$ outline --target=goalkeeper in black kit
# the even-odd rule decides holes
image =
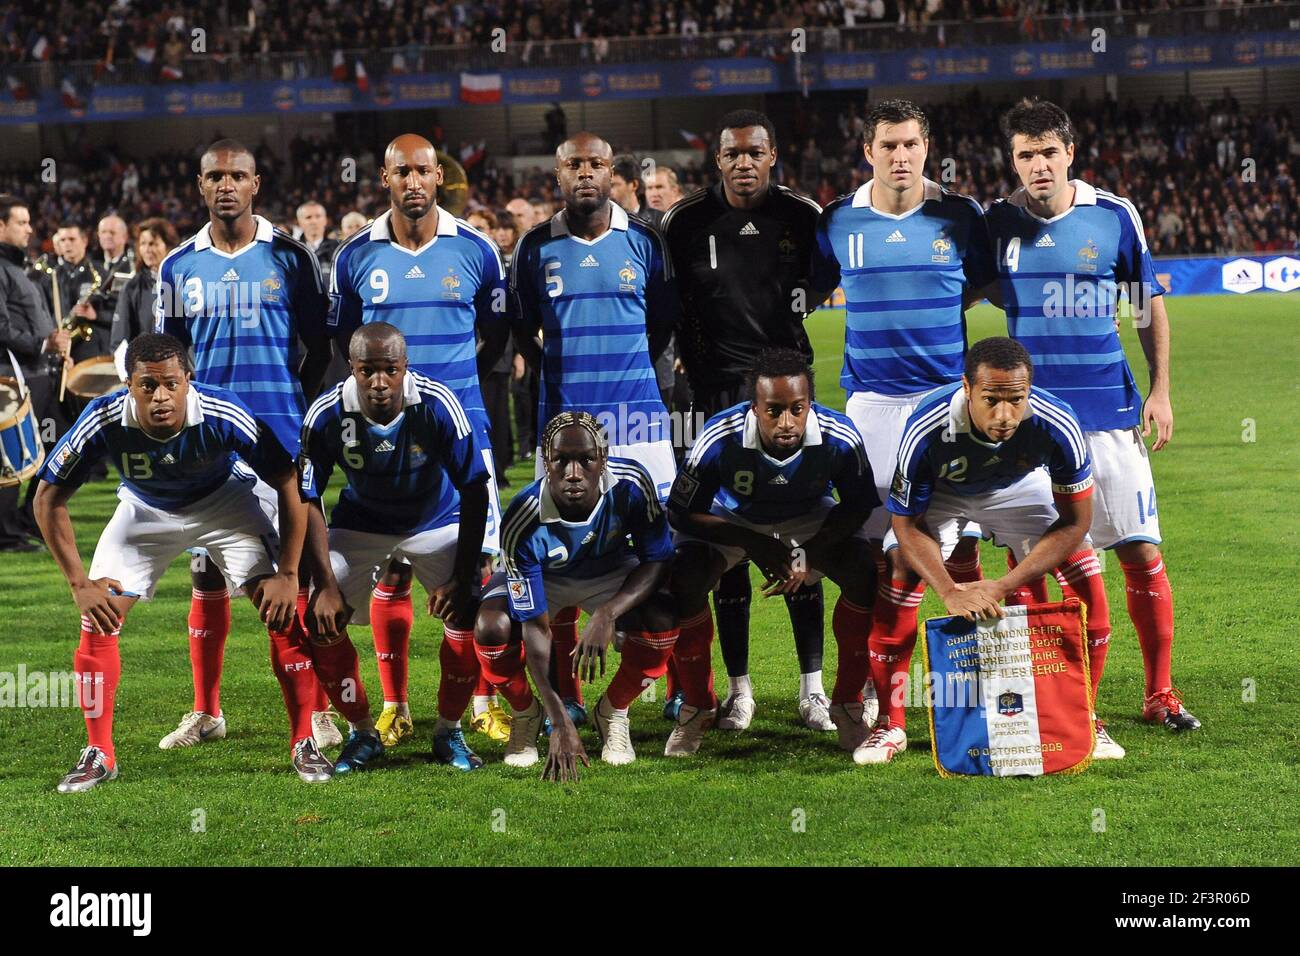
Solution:
[[[677,334],[678,347],[694,395],[691,422],[702,422],[742,400],[741,381],[761,350],[774,347],[794,348],[812,362],[812,351],[803,321],[833,290],[811,288],[811,263],[820,208],[815,202],[771,181],[777,153],[774,125],[763,113],[740,109],[723,116],[713,137],[720,182],[677,202],[666,212],[661,225],[682,300],[682,321]],[[718,728],[744,731],[753,719],[755,700],[748,667],[749,615],[752,591],[747,560],[722,576],[714,595],[718,638],[729,676],[729,693],[719,710]],[[824,634],[823,588],[819,582],[786,595],[801,673],[798,707],[801,720],[812,729],[834,731],[821,675]],[[675,662],[670,662],[666,716],[674,720],[682,698],[675,676]]]

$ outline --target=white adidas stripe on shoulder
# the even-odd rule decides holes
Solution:
[[[524,252],[528,243],[542,240],[533,240],[533,236],[543,230],[547,230],[541,239],[548,237],[551,224],[549,219],[535,225],[528,230],[519,238],[514,251],[508,277],[509,288],[513,292],[517,292],[519,281],[520,267]]]
[[[1101,189],[1094,188],[1096,193],[1099,197],[1109,200],[1118,204],[1127,211],[1138,238],[1143,252],[1147,252],[1147,243],[1140,214],[1133,203],[1125,198]]]
[[[1030,405],[1036,413],[1040,414],[1066,436],[1077,463],[1081,465],[1086,457],[1086,445],[1081,428],[1075,420],[1061,409],[1031,393]]]
[[[824,210],[813,198],[801,194],[785,186],[778,184],[773,184],[774,191],[783,194],[800,201],[810,206],[819,214]]]
[[[317,420],[327,409],[341,402],[344,383],[340,383],[317,397],[308,410],[304,419],[304,426],[308,429],[314,428]]]
[[[314,252],[303,242],[295,238],[288,233],[273,226],[273,238],[280,238],[295,246],[298,250],[311,264],[316,280],[316,288],[318,292],[324,292],[325,288],[322,278],[319,260]]]
[[[347,250],[350,254],[353,244],[362,241],[366,241],[370,237],[373,224],[373,219],[349,237],[343,241],[335,251],[332,261],[329,288],[330,295],[339,294],[337,275],[340,270],[336,267]]]
[[[743,432],[744,424],[744,413],[739,413],[725,419],[705,429],[697,438],[687,456],[686,463],[690,465],[698,464],[702,456],[712,445],[725,436],[739,431]]]
[[[687,206],[696,204],[708,198],[708,189],[701,189],[675,203],[666,211],[660,225],[660,229],[665,232],[678,211]]]
[[[212,411],[222,417],[228,418],[239,422],[256,435],[258,428],[257,420],[248,412],[242,408],[228,401],[200,392],[200,406],[205,412]]]
[[[444,405],[454,421],[457,431],[457,437],[463,437],[470,433],[472,429],[466,412],[454,392],[443,383],[418,373],[412,373],[417,388],[423,395],[427,395],[438,400]]]
[[[92,414],[79,421],[72,430],[67,442],[79,455],[86,442],[114,420],[121,417],[124,403],[129,397],[129,392],[100,407]]]
[[[528,497],[518,508],[507,514],[503,525],[501,537],[502,549],[502,559],[508,575],[517,571],[517,565],[514,558],[519,539],[540,515],[540,499],[536,497]]]
[[[621,478],[631,481],[637,486],[645,498],[647,505],[647,517],[653,521],[658,515],[660,508],[657,494],[653,481],[647,471],[637,463],[626,460],[620,461],[611,460],[606,464],[610,471]]]
[[[900,444],[897,461],[898,468],[905,472],[909,469],[911,459],[921,439],[947,418],[949,409],[948,403],[940,402],[931,410],[927,412],[904,431]]]
[[[459,218],[453,217],[458,228],[462,228],[486,243],[494,255],[498,270],[498,279],[503,281],[506,277],[506,272],[499,248],[493,239],[464,220]]]

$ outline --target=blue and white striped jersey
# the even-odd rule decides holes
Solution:
[[[254,476],[238,466],[241,459],[267,481],[292,467],[292,460],[272,430],[260,425],[241,398],[227,389],[192,381],[187,397],[186,416],[181,432],[163,442],[151,437],[141,428],[130,392],[125,388],[92,400],[56,445],[40,472],[40,478],[52,484],[79,486],[87,480],[95,464],[108,457],[119,472],[123,484],[146,504],[170,512],[180,511],[218,490],[235,470],[252,485]]]
[[[814,402],[809,411],[802,447],[786,460],[773,459],[762,447],[754,412],[748,402],[729,407],[709,420],[689,452],[673,486],[668,505],[679,512],[707,512],[714,504],[754,524],[775,524],[809,514],[834,490],[843,504],[870,501],[872,509],[881,505],[861,434],[847,416]]]
[[[601,496],[591,514],[585,520],[572,522],[562,519],[543,477],[526,487],[513,499],[503,518],[502,549],[511,617],[519,621],[530,620],[548,611],[543,578],[551,575],[582,579],[598,578],[621,568],[633,555],[643,563],[672,560],[674,550],[666,517],[656,495],[653,479],[638,462],[611,456],[601,480]]]
[[[1139,215],[1132,202],[1074,179],[1074,202],[1067,211],[1046,221],[1027,210],[1024,188],[991,206],[987,218],[996,246],[1000,282],[1010,335],[1026,347],[1034,363],[1034,381],[1068,401],[1087,431],[1129,428],[1140,424],[1142,400],[1118,336],[1116,318],[1120,290],[1142,302],[1164,293],[1156,277]]]
[[[409,367],[453,390],[467,413],[486,430],[487,422],[476,364],[476,325],[481,332],[507,321],[506,272],[494,241],[438,206],[436,235],[419,250],[406,250],[393,236],[389,209],[344,242],[336,253],[330,278],[329,326],[341,345],[363,324],[383,320],[397,327],[406,338]]]
[[[825,207],[818,227],[813,286],[826,289],[841,283],[846,297],[846,339],[841,384],[846,391],[898,395],[922,392],[960,379],[966,345],[963,297],[967,289],[981,289],[995,278],[993,256],[983,212],[977,202],[925,180],[923,202],[900,216],[884,213],[871,206],[872,181]]]
[[[610,229],[592,241],[570,235],[563,210],[525,234],[514,252],[509,279],[516,305],[514,320],[518,335],[531,337],[541,330],[543,358],[540,382],[539,430],[559,412],[585,410],[603,421],[613,446],[665,439],[666,410],[659,394],[649,352],[649,337],[673,328],[680,310],[662,240],[652,228],[628,216],[620,205],[611,202]]]
[[[212,246],[210,222],[174,250],[161,263],[155,306],[155,329],[175,336],[194,349],[196,379],[237,392],[258,419],[270,427],[288,452],[296,455],[305,403],[298,372],[298,340],[325,336],[326,301],[316,257],[304,244],[273,228],[269,221],[257,215],[255,241],[233,253],[225,253]]]
[[[1039,467],[1047,467],[1055,496],[1076,500],[1091,495],[1093,482],[1090,458],[1081,426],[1068,404],[1035,384],[1029,393],[1029,409],[1012,437],[1001,443],[986,440],[973,428],[963,387],[958,383],[935,390],[926,396],[906,422],[898,453],[898,464],[886,506],[892,514],[916,515],[925,513],[935,489],[969,497],[1008,487]]]
[[[487,480],[488,473],[477,432],[452,389],[413,371],[404,377],[404,409],[390,424],[381,426],[368,419],[361,409],[356,378],[350,377],[316,399],[304,421],[300,467],[304,498],[321,498],[335,466],[341,467],[348,482],[331,514],[330,526],[377,534],[410,535],[460,522],[460,489]]]

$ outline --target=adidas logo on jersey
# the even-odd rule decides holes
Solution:
[[[770,485],[788,485],[789,483],[783,474],[778,473],[767,483]]]
[[[906,242],[906,237],[897,229],[884,241],[887,243]]]
[[[582,545],[586,545],[590,543],[594,540],[596,536],[596,532],[592,530],[583,538],[580,544]]]
[[[760,235],[759,231],[750,220],[745,225],[739,232],[739,235],[743,236],[754,235]]]
[[[221,278],[221,281],[226,282],[236,281],[240,278],[237,272],[233,267],[226,271]]]
[[[395,451],[395,447],[389,440],[384,439],[374,449],[375,453],[387,453]]]
[[[593,267],[598,267],[599,263],[592,254],[588,254],[584,260],[580,263],[580,267],[584,268]]]
[[[1055,244],[1050,235],[1051,234],[1044,234],[1041,238],[1036,241],[1035,246],[1038,248],[1054,248]]]
[[[405,275],[405,278],[410,279],[426,278],[425,274],[416,263]]]
[[[175,458],[171,453],[166,453],[159,461],[159,465],[175,465],[177,462]]]

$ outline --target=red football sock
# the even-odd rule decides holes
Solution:
[[[480,661],[480,675],[473,696],[478,697],[490,697],[494,694],[493,686],[482,670]]]
[[[891,727],[905,727],[905,710],[907,675],[917,636],[918,609],[926,588],[922,582],[912,585],[901,579],[886,581],[882,577],[873,611],[873,619],[869,639],[870,670],[873,682],[881,699],[882,717],[887,718]]]
[[[115,752],[112,735],[115,694],[120,681],[121,663],[117,630],[111,634],[96,634],[90,621],[83,617],[79,646],[73,657],[78,701],[86,724],[89,744],[104,752],[107,766],[115,767]]]
[[[1054,575],[1062,591],[1062,597],[1064,601],[1072,598],[1082,600],[1082,596],[1075,590],[1068,578],[1064,576],[1060,568],[1054,570]]]
[[[414,615],[409,583],[399,590],[379,584],[374,588],[370,601],[370,617],[379,675],[385,702],[407,703],[409,640],[413,625]]]
[[[524,660],[518,652],[519,645],[484,645],[474,641],[474,648],[480,667],[479,688],[486,684],[487,690],[481,694],[476,688],[476,695],[485,696],[492,694],[497,688],[516,712],[528,709],[532,704],[534,696],[527,677]]]
[[[273,632],[268,630],[271,662],[276,678],[280,684],[291,727],[291,745],[306,737],[312,736],[312,708],[319,683],[316,677],[306,635],[299,620],[295,618],[287,632]]]
[[[1172,592],[1162,557],[1158,556],[1149,563],[1121,564],[1125,576],[1127,605],[1130,617],[1134,624],[1143,654],[1147,696],[1172,686],[1171,664],[1174,621]]]
[[[982,567],[978,550],[967,560],[955,560],[951,558],[944,564],[950,576],[955,583],[973,583],[983,579]]]
[[[714,632],[712,612],[707,607],[696,615],[680,622],[679,636],[672,657],[676,661],[685,703],[708,710],[717,706],[711,660],[711,648]]]
[[[666,683],[666,699],[675,695],[681,688],[681,681],[678,669],[676,654],[674,653],[669,659],[666,672],[667,676]]]
[[[1085,605],[1088,654],[1092,693],[1094,705],[1104,669],[1110,638],[1109,608],[1099,562],[1095,553],[1090,549],[1074,553],[1057,569],[1056,574]]]
[[[622,647],[620,664],[606,691],[606,696],[611,706],[616,709],[624,709],[651,684],[664,674],[679,636],[679,628],[661,632],[637,631],[628,633]]]
[[[312,708],[313,712],[324,712],[330,705],[330,695],[320,682],[320,677],[317,673],[317,686],[315,690]],[[306,633],[306,618],[310,596],[309,589],[304,588],[299,590],[297,600],[297,612],[303,628]]]
[[[346,634],[342,639],[329,645],[309,644],[318,685],[326,691],[329,701],[350,723],[357,724],[367,719],[370,715],[368,700],[359,672],[359,661],[355,647]]]
[[[440,718],[451,721],[459,721],[469,705],[479,678],[479,664],[475,649],[472,630],[460,630],[444,625],[444,637],[440,649],[441,670],[438,694],[438,707]]]
[[[1045,577],[1040,577],[1036,580],[1016,588],[1005,600],[1006,605],[1015,605],[1028,606],[1034,604],[1048,603],[1049,597]],[[1014,570],[1017,565],[1017,561],[1010,549],[1006,549],[1006,557],[1008,570]]]
[[[859,607],[841,596],[835,606],[832,619],[832,630],[838,646],[838,660],[836,678],[832,695],[832,703],[863,702],[862,690],[870,671],[870,661],[868,640],[872,625],[872,612],[870,608]]]
[[[580,682],[572,672],[572,655],[578,640],[578,630],[579,608],[562,608],[551,622],[552,652],[555,663],[555,690],[562,699],[574,699],[581,704],[583,700]]]
[[[188,622],[191,666],[194,686],[194,711],[208,714],[214,717],[221,715],[220,690],[225,645],[231,628],[231,610],[228,589],[215,591],[193,590]]]

